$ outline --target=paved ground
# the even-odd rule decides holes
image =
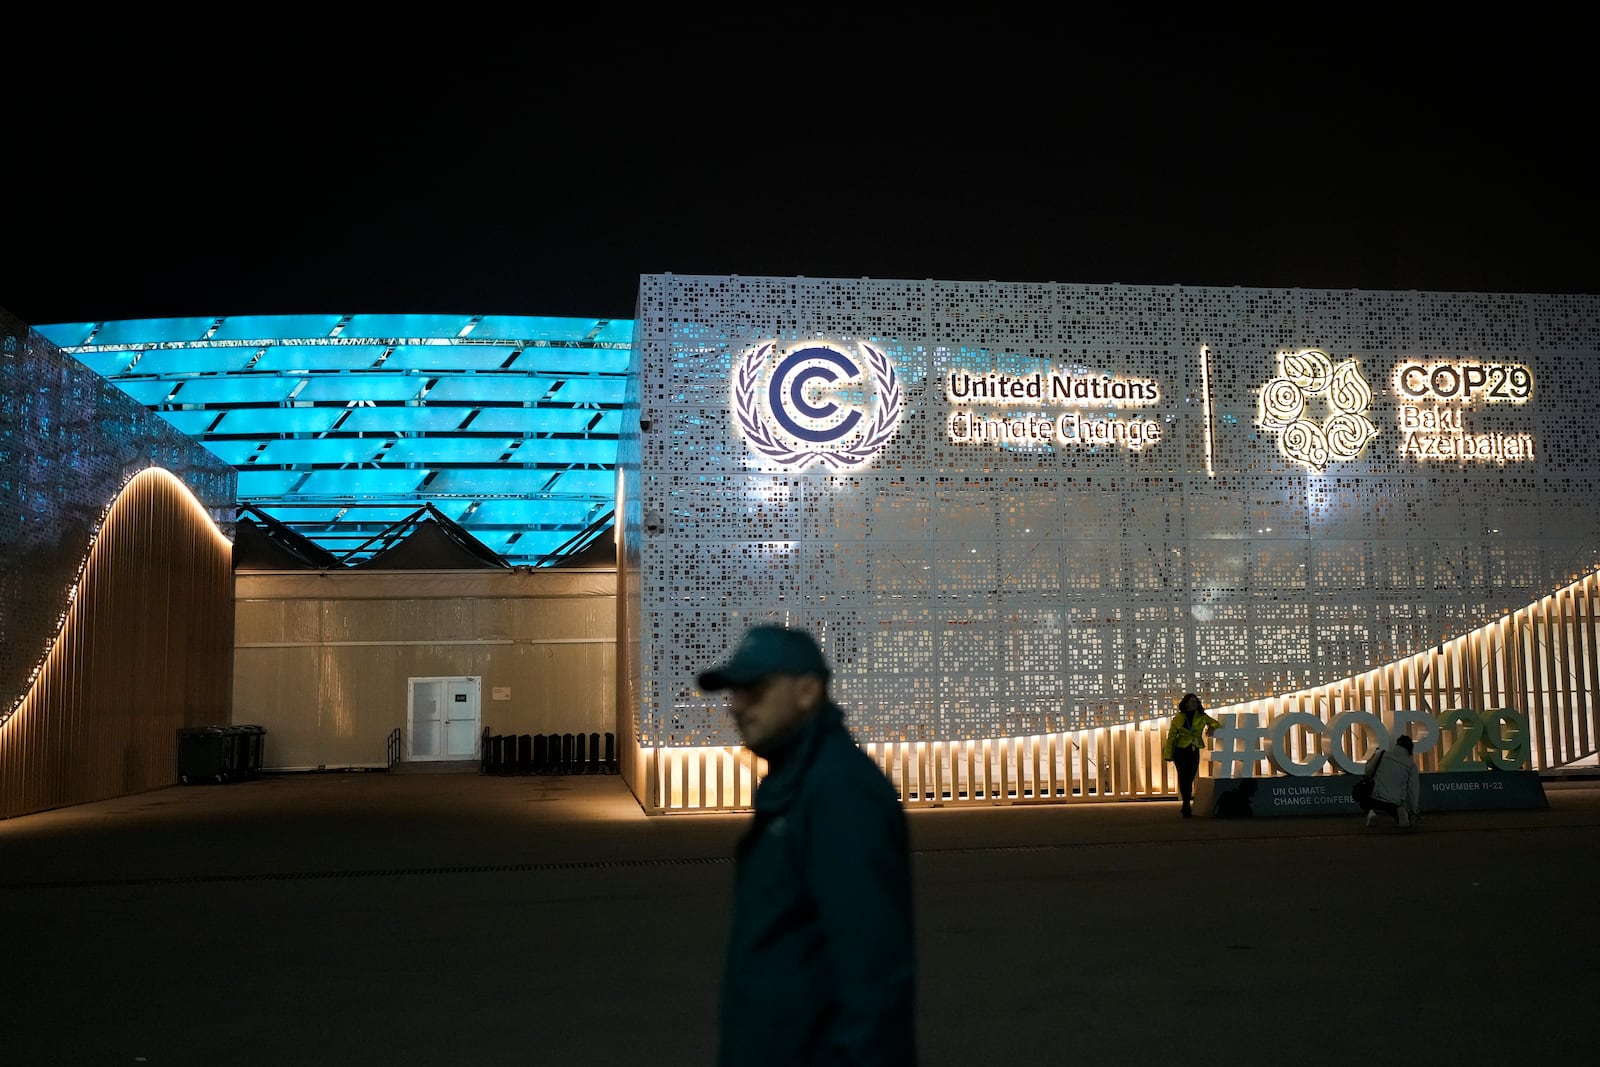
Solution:
[[[632,1065],[700,1067],[714,1062],[714,1001],[740,815],[644,816],[619,778],[373,773],[284,776],[220,786],[179,787],[0,822],[0,916],[6,989],[0,997],[0,1063],[7,1065]],[[920,1034],[923,1065],[1593,1063],[1600,836],[1600,782],[1551,784],[1549,810],[1436,814],[1410,834],[1331,817],[1180,821],[1174,802],[914,811],[921,986]],[[1370,964],[1386,989],[1365,985]]]

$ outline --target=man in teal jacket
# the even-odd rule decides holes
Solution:
[[[916,1063],[914,926],[907,822],[900,800],[885,774],[856,744],[828,690],[831,671],[811,634],[774,625],[750,628],[727,662],[698,675],[703,692],[729,690],[729,708],[746,746],[769,763],[755,796],[753,822],[738,845],[734,908],[727,946],[719,1011],[721,1067],[773,1067],[820,1064],[912,1065]]]

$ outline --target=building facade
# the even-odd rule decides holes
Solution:
[[[161,438],[223,530],[227,502],[283,523],[342,569],[395,559],[395,526],[422,507],[469,532],[508,568],[476,574],[464,596],[438,575],[353,575],[330,595],[294,574],[235,574],[234,714],[269,724],[291,766],[373,765],[393,758],[393,732],[414,725],[405,690],[414,680],[471,675],[486,693],[478,721],[513,731],[600,731],[613,716],[622,772],[648,813],[745,808],[764,769],[693,677],[757,621],[807,626],[822,638],[851,727],[910,803],[1101,800],[1173,795],[1172,773],[1159,757],[1162,724],[1183,692],[1196,691],[1229,728],[1204,774],[1334,776],[1400,730],[1417,734],[1425,768],[1559,770],[1595,762],[1600,526],[1595,510],[1600,297],[1572,296],[645,275],[634,322],[482,316],[293,316],[64,324],[11,332],[13,346],[59,346],[125,395],[128,416],[183,432]],[[527,575],[573,556],[615,521],[616,579],[529,581]],[[79,451],[79,462],[129,473],[157,457]],[[92,520],[60,569],[71,573],[95,538]],[[409,609],[370,590],[426,587]],[[51,643],[41,637],[34,660],[8,664],[19,688]],[[10,475],[49,497],[50,470]],[[571,607],[571,633],[537,604]],[[71,600],[63,580],[47,616]]]
[[[1297,694],[1321,722],[1364,701],[1357,678],[1469,638],[1510,654],[1482,629],[1591,575],[1600,561],[1595,367],[1600,366],[1600,301],[1596,297],[654,275],[641,280],[623,454],[622,602],[632,723],[640,794],[662,808],[740,805],[758,769],[741,753],[719,697],[698,692],[693,677],[757,621],[804,625],[821,636],[853,728],[912,796],[1018,795],[1018,775],[1028,796],[1086,796],[1080,780],[1124,763],[1108,793],[1168,790],[1150,743],[1184,691],[1198,692],[1210,708],[1237,711]],[[1547,767],[1593,756],[1593,646],[1566,672],[1579,678],[1572,729],[1549,728],[1525,765]],[[1443,713],[1470,690],[1383,683],[1387,730],[1399,712]],[[1528,694],[1476,684],[1479,701],[1523,705]],[[1345,747],[1351,741],[1296,734],[1289,747]],[[1288,707],[1262,704],[1255,720],[1265,725]],[[1245,759],[1216,772],[1270,771]]]

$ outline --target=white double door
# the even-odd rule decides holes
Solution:
[[[408,682],[409,759],[415,761],[469,760],[479,757],[481,677],[411,677]]]

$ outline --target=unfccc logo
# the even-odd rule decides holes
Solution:
[[[786,350],[771,342],[756,346],[735,361],[733,372],[734,415],[749,445],[756,452],[786,466],[800,470],[819,462],[836,469],[861,467],[893,437],[901,413],[902,393],[893,365],[881,351],[862,342],[858,355],[847,345],[809,340]],[[850,386],[870,378],[871,396]]]
[[[1279,376],[1263,385],[1260,392],[1258,426],[1278,436],[1279,451],[1286,458],[1319,473],[1332,461],[1348,461],[1357,458],[1378,432],[1368,416],[1373,394],[1354,358],[1335,364],[1327,353],[1317,349],[1305,349],[1295,352],[1278,352]],[[1330,413],[1319,423],[1309,417],[1310,400],[1319,396],[1324,398]]]

